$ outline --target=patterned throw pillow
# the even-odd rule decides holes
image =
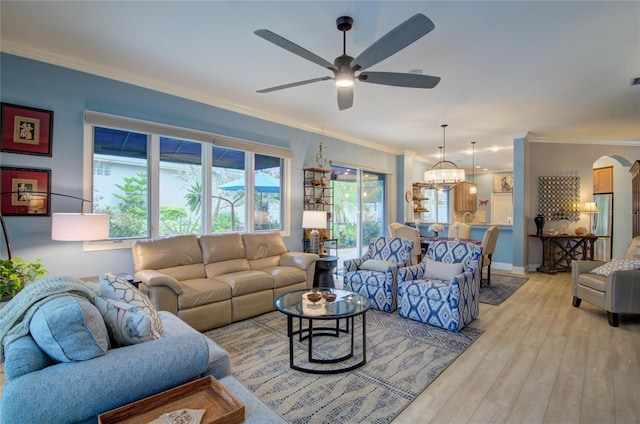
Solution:
[[[131,305],[136,306],[140,309],[140,313],[147,315],[151,319],[154,331],[161,335],[163,330],[162,323],[154,306],[151,302],[149,298],[131,284],[111,273],[107,273],[100,281],[101,295],[106,298],[125,302]]]
[[[608,276],[613,272],[619,270],[635,270],[640,269],[640,260],[626,259],[615,259],[610,262],[604,264],[590,271],[590,273],[604,276]]]
[[[114,342],[121,346],[125,346],[150,341],[161,337],[153,328],[152,321],[149,316],[142,312],[141,308],[128,303],[102,297],[96,295],[95,300],[95,304],[101,314]]]

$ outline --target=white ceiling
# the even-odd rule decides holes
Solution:
[[[1,0],[1,51],[45,61],[132,83],[293,126],[393,152],[412,151],[429,163],[435,162],[442,139],[441,124],[447,123],[446,158],[468,169],[471,164],[471,141],[476,141],[475,164],[496,171],[512,169],[512,139],[528,133],[533,141],[631,144],[640,145],[640,86],[631,86],[631,78],[640,77],[640,1],[606,2],[388,1],[249,1],[33,2]],[[411,89],[356,82],[353,108],[339,112],[334,82],[326,81],[259,95],[256,90],[287,83],[330,75],[330,71],[294,55],[252,34],[255,29],[266,28],[332,62],[342,51],[342,34],[336,28],[335,19],[346,14],[354,19],[353,29],[347,33],[347,53],[353,57],[415,13],[425,13],[434,23],[436,29],[403,50],[369,69],[373,71],[408,72],[416,69],[443,78],[435,89]]]

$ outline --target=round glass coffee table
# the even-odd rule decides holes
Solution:
[[[366,313],[370,307],[369,299],[351,291],[331,288],[316,288],[311,289],[293,291],[279,296],[274,302],[276,309],[287,315],[287,331],[289,339],[290,368],[301,371],[317,374],[333,374],[350,371],[366,364]],[[355,331],[354,317],[362,315],[362,360],[344,367],[326,367],[310,368],[294,364],[294,341],[297,335],[299,341],[308,341],[308,364],[336,364],[346,361],[354,356]],[[341,334],[350,334],[350,351],[344,355],[328,358],[313,357],[313,339],[319,337],[334,337],[339,338]],[[309,293],[318,293],[323,296],[316,302],[309,299]],[[294,330],[294,318],[298,318],[298,329]]]

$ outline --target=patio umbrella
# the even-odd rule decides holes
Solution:
[[[255,174],[254,185],[255,191],[259,193],[280,193],[280,180],[265,173],[259,172]],[[245,178],[239,178],[224,184],[218,187],[219,189],[229,191],[236,191],[245,190]]]

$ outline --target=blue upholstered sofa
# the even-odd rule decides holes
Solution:
[[[30,333],[13,338],[10,333],[2,334],[4,368],[6,383],[3,389],[0,410],[0,422],[8,424],[27,423],[96,423],[98,414],[208,375],[214,376],[245,404],[245,422],[285,422],[282,418],[270,409],[231,375],[229,354],[213,341],[195,330],[172,313],[160,311],[156,313],[163,326],[160,338],[117,348],[110,345],[106,352],[90,359],[63,361],[56,360],[43,351],[35,340],[39,338],[30,324],[27,328]],[[47,295],[34,303],[36,312],[28,312],[15,322],[33,321],[36,315],[49,301]],[[7,319],[16,308],[9,302],[0,313],[0,326],[6,328]],[[67,300],[79,298],[77,290],[58,294],[55,298]],[[63,353],[70,357],[83,354],[77,350],[68,349]],[[48,308],[47,314],[56,314],[59,308]],[[68,337],[62,331],[55,337]],[[11,324],[12,329],[20,324]]]

